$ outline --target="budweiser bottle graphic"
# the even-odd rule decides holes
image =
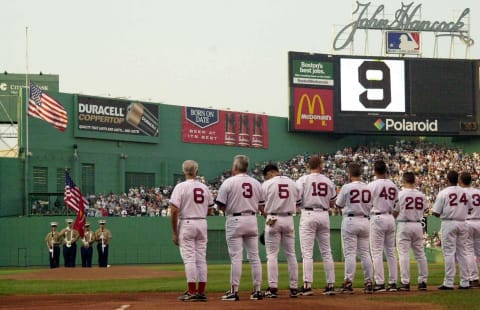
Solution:
[[[247,114],[240,114],[240,129],[238,135],[238,145],[241,146],[249,146],[250,144],[249,120],[249,115]]]
[[[262,115],[259,115],[255,114],[253,118],[253,132],[251,142],[252,146],[255,147],[259,148],[263,147],[263,119]]]
[[[227,145],[235,145],[236,143],[235,130],[235,113],[231,112],[226,112],[225,117],[225,135],[224,144]]]

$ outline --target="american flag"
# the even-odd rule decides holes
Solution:
[[[36,85],[32,82],[30,82],[30,97],[28,107],[28,115],[41,119],[53,125],[54,127],[63,132],[67,128],[68,120],[68,116],[66,111],[64,107],[57,101],[44,92]]]
[[[86,220],[85,209],[87,205],[87,200],[83,196],[78,186],[77,187],[67,172],[66,171],[65,177],[66,187],[65,185],[64,199],[64,203],[71,209],[78,213],[74,224],[74,228],[78,231],[81,237],[85,236],[84,235],[84,227]]]

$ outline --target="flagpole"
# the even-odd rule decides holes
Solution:
[[[24,183],[25,194],[24,200],[25,198],[24,205],[24,215],[27,216],[29,215],[28,208],[29,202],[29,198],[28,194],[29,190],[28,182],[29,164],[28,165],[30,152],[29,149],[29,133],[28,110],[28,104],[30,95],[29,88],[29,80],[28,76],[29,74],[29,50],[28,25],[25,28],[25,40],[26,44],[25,53],[25,93],[26,95],[24,108],[25,130],[25,154],[24,152],[25,160]]]

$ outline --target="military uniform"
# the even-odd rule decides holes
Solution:
[[[51,224],[52,230],[46,235],[45,240],[48,250],[49,256],[50,268],[58,268],[59,266],[60,249],[59,244],[60,246],[61,239],[60,235],[57,229],[58,223],[54,222],[49,223]]]
[[[82,267],[92,267],[93,247],[94,246],[92,246],[95,241],[95,234],[94,232],[90,230],[90,225],[91,224],[87,223],[85,224],[84,237],[82,238],[81,255]]]
[[[108,262],[109,244],[112,237],[112,236],[111,232],[107,229],[105,227],[106,220],[101,220],[99,221],[100,227],[95,232],[95,240],[97,241],[98,261],[99,267],[108,267]]]
[[[75,266],[77,247],[76,241],[79,239],[79,234],[77,230],[73,229],[72,225],[73,221],[70,219],[66,219],[67,227],[63,229],[60,233],[60,237],[63,238],[63,247],[64,267],[68,267],[73,268]]]

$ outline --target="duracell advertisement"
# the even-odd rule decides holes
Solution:
[[[193,143],[214,144],[245,147],[263,148],[268,149],[268,119],[266,115],[238,112],[192,107],[184,107],[182,110],[182,142]]]
[[[158,111],[158,106],[154,104],[150,104],[131,101],[120,100],[83,96],[78,96],[77,119],[78,131],[85,131],[124,134],[136,136],[158,137],[159,132]]]

